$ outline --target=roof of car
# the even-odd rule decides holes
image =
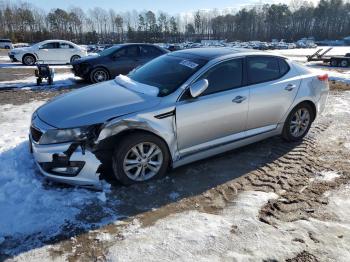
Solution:
[[[208,47],[210,48],[198,48],[188,49],[177,51],[170,54],[178,55],[191,56],[196,56],[203,59],[210,60],[217,58],[236,54],[236,55],[251,54],[264,54],[273,55],[275,54],[270,54],[266,52],[251,49],[239,48],[222,47],[212,48]]]

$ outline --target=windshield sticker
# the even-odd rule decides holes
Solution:
[[[195,63],[187,60],[184,60],[179,63],[182,65],[188,67],[192,69],[196,68],[196,67],[199,65]]]

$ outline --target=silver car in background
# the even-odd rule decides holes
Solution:
[[[323,111],[329,88],[327,75],[317,75],[306,68],[283,57],[270,54],[266,52],[227,48],[201,48],[179,51],[164,55],[131,72],[128,76],[119,76],[113,80],[89,86],[58,97],[41,107],[33,114],[30,132],[31,149],[40,170],[46,177],[61,182],[78,185],[89,186],[98,186],[101,167],[111,167],[116,178],[122,183],[127,185],[164,176],[169,168],[174,168],[273,136],[280,135],[287,141],[299,141],[306,135],[315,117]]]

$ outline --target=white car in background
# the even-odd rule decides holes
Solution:
[[[0,39],[0,48],[7,49],[12,49],[13,47],[12,41],[9,39]]]
[[[47,41],[40,42],[29,47],[23,48],[18,48],[14,49],[9,52],[9,56],[12,62],[21,62],[25,65],[34,65],[37,61],[41,61],[48,64],[68,64],[82,57],[87,56],[87,50],[71,42],[63,40],[45,40]]]

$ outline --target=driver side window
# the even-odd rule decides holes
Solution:
[[[229,90],[236,88],[241,87],[243,83],[243,59],[235,59],[233,60],[225,61],[215,66],[202,75],[198,80],[203,79],[207,79],[209,83],[208,88],[203,92],[202,96],[224,91]]]

